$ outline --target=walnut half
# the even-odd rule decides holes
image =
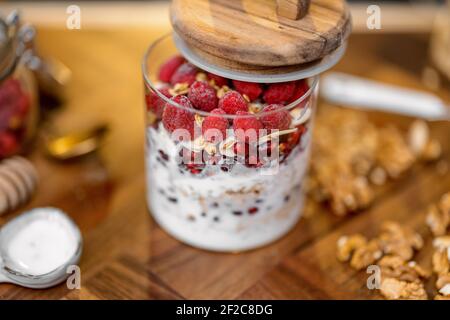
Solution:
[[[403,281],[393,278],[386,278],[381,280],[381,285],[380,290],[382,295],[388,299],[393,300],[401,299],[406,300],[425,300],[428,298],[423,283],[419,281],[415,282],[411,282]]]

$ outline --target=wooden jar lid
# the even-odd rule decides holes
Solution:
[[[289,66],[294,68],[300,65],[320,59],[333,52],[345,42],[351,30],[351,19],[349,10],[344,0],[312,0],[308,10],[303,13],[304,17],[288,17],[293,11],[285,7],[278,7],[277,13],[277,1],[273,0],[173,0],[171,8],[171,22],[176,33],[199,55],[204,55],[205,60],[213,61],[226,69],[238,65],[242,69],[256,70],[260,67],[284,68]],[[289,5],[310,0],[278,0],[278,5],[285,2]]]

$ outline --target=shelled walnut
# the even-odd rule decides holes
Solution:
[[[407,227],[401,226],[397,223],[388,221],[383,223],[381,227],[381,234],[379,235],[379,239],[382,244],[383,250],[385,254],[390,254],[402,258],[404,262],[410,260],[413,256],[414,250],[418,250],[422,248],[423,244],[423,240],[421,236],[417,233]]]
[[[432,240],[434,251],[431,260],[432,270],[436,278],[432,277],[430,271],[411,260],[415,252],[422,249],[424,245],[424,241],[421,235],[408,227],[389,221],[384,222],[381,226],[379,235],[369,241],[361,234],[341,237],[338,242],[338,259],[343,262],[350,261],[350,267],[360,270],[375,262],[380,269],[381,281],[380,292],[386,299],[427,299],[427,293],[425,289],[425,282],[429,279],[435,279],[436,293],[434,300],[450,300],[450,234],[446,233],[448,225],[443,218],[450,210],[450,193],[446,193],[438,202],[430,207],[425,221],[434,235],[439,235]],[[374,248],[381,248],[381,254],[374,255]]]
[[[339,261],[344,262],[349,261],[354,251],[361,247],[365,246],[367,243],[367,239],[363,236],[359,234],[354,234],[356,235],[348,236],[343,236],[338,240],[337,245],[337,257]]]
[[[405,262],[402,258],[394,255],[387,255],[382,258],[378,263],[378,265],[381,269],[381,274],[383,278],[394,278],[402,281],[413,282],[429,278],[432,273],[428,270],[427,270],[419,265],[414,261]]]
[[[441,199],[438,205],[433,205],[429,208],[427,213],[426,222],[432,232],[434,236],[441,236],[445,234],[447,230],[450,225],[450,193],[446,193]]]
[[[393,278],[386,278],[381,281],[381,286],[380,290],[383,296],[391,300],[405,299],[412,300],[426,300],[428,297],[424,287],[423,283],[419,281],[417,282],[411,282],[403,281]]]
[[[440,157],[441,151],[440,143],[432,138],[427,124],[423,121],[416,121],[411,124],[408,134],[393,125],[378,127],[372,123],[364,112],[340,108],[327,105],[322,105],[317,116],[314,131],[313,147],[307,191],[316,201],[328,203],[334,214],[342,215],[368,207],[375,199],[374,192],[376,187],[384,184],[390,179],[396,179],[412,168],[415,162],[436,160]]]
[[[338,247],[337,254],[340,261],[350,261],[350,266],[358,271],[376,263],[380,269],[381,273],[381,284],[380,291],[382,295],[389,299],[427,299],[427,295],[424,288],[422,281],[430,277],[431,272],[424,268],[418,265],[415,261],[411,261],[415,251],[423,248],[423,240],[420,234],[409,228],[392,221],[387,221],[381,225],[380,231],[379,235],[370,240],[359,234],[341,237],[338,241]]]

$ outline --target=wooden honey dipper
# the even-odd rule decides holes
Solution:
[[[0,161],[0,216],[10,211],[15,209],[29,200],[34,193],[38,183],[38,174],[33,164],[23,157],[16,156]]]

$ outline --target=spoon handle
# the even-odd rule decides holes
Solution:
[[[450,121],[450,108],[438,97],[432,94],[424,92],[386,84],[349,75],[335,72],[325,75],[321,81],[321,95],[328,101],[346,106],[352,106],[364,110],[382,111],[392,113],[421,118],[432,121],[441,120],[445,120]]]

